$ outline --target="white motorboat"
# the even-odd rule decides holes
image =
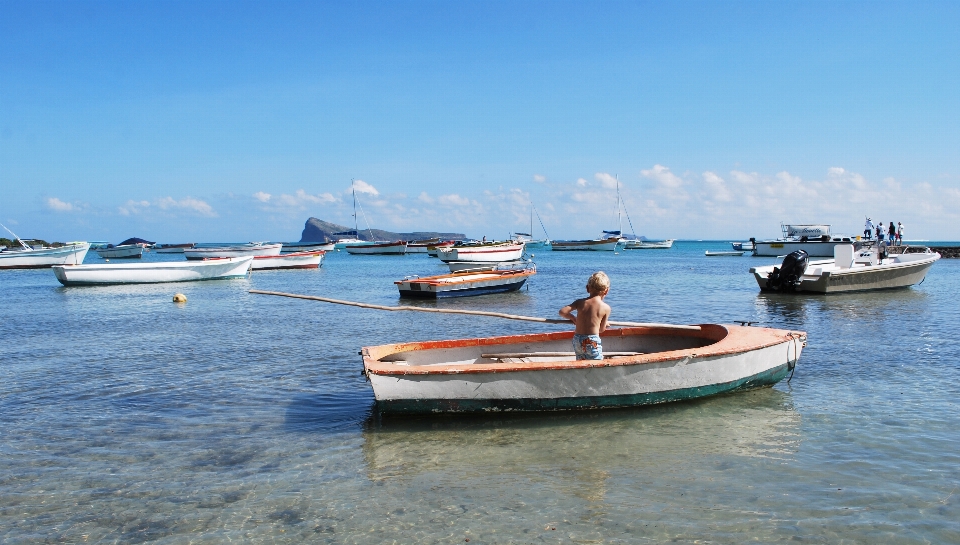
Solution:
[[[244,245],[209,247],[197,247],[184,250],[184,254],[187,260],[196,260],[225,257],[268,256],[275,256],[280,255],[282,244],[249,243]]]
[[[705,256],[711,257],[711,256],[715,257],[730,256],[743,256],[744,251],[713,251],[707,250],[705,252]]]
[[[133,284],[179,282],[246,277],[255,258],[248,256],[239,258],[224,258],[185,262],[147,262],[115,264],[111,263],[84,265],[59,265],[52,267],[58,281],[65,286],[114,284]]]
[[[623,240],[623,249],[668,249],[672,248],[675,239],[670,239],[659,241],[647,241],[638,239],[636,240]]]
[[[447,263],[456,261],[479,262],[495,262],[514,261],[520,259],[524,250],[524,244],[513,242],[497,242],[495,243],[483,243],[475,245],[470,244],[443,248],[438,248],[438,258],[442,261]]]
[[[314,269],[320,267],[324,258],[325,251],[314,251],[312,252],[305,252],[281,254],[277,256],[255,256],[252,265],[252,270],[289,269]]]
[[[300,242],[296,243],[282,243],[281,255],[291,253],[314,252],[321,251],[323,252],[335,250],[335,242]]]
[[[751,240],[746,242],[730,242],[731,246],[734,251],[753,251],[754,248],[754,244]]]
[[[435,246],[441,242],[439,238],[433,238],[431,239],[425,239],[408,242],[407,246],[406,253],[410,254],[415,253],[419,253],[428,254],[430,246]]]
[[[835,259],[811,261],[799,253],[791,253],[777,266],[754,267],[750,270],[762,291],[830,293],[901,288],[905,288],[923,281],[928,271],[941,256],[924,247],[921,251],[891,255],[881,260],[875,246],[855,250],[853,244],[835,245]]]
[[[807,339],[804,332],[706,323],[696,328],[640,327],[610,329],[601,334],[605,360],[576,360],[571,344],[573,331],[481,338],[400,343],[362,348],[364,375],[370,380],[380,412],[415,413],[573,410],[636,406],[684,400],[774,385],[794,369]]]
[[[754,244],[753,256],[779,257],[801,249],[812,257],[832,257],[834,253],[834,247],[838,245],[856,243],[856,238],[844,235],[830,235],[830,225],[823,224],[803,225],[781,224],[782,234],[781,238],[770,240],[759,241],[754,238],[749,239]]]
[[[105,248],[95,250],[100,257],[106,259],[129,258],[141,258],[144,251],[144,246],[140,244],[132,244],[130,245],[110,245]]]
[[[153,250],[158,253],[170,254],[175,253],[184,253],[185,249],[193,248],[197,245],[194,243],[178,243],[174,244],[158,244],[154,245]]]
[[[427,246],[427,252],[428,256],[433,257],[439,257],[439,250],[443,248],[447,248],[455,245],[456,241],[451,240],[449,241],[445,241],[430,245]]]
[[[78,264],[82,263],[90,247],[88,242],[71,242],[59,247],[35,249],[24,244],[22,248],[8,248],[0,252],[0,269],[48,268],[56,265],[73,264]]]
[[[557,240],[551,241],[551,249],[554,251],[616,251],[621,242],[620,237],[611,237],[607,238],[600,238],[592,240]]]
[[[402,255],[406,253],[407,245],[406,241],[396,241],[392,242],[373,242],[361,244],[348,244],[343,247],[348,253],[358,255]]]
[[[515,269],[461,272],[452,274],[423,277],[409,277],[395,282],[402,297],[433,298],[455,297],[481,295],[506,292],[519,290],[530,277],[536,274],[536,267],[531,263]]]

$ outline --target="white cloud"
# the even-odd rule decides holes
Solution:
[[[62,201],[55,197],[50,197],[45,200],[45,205],[48,209],[53,210],[59,212],[66,212],[73,211],[75,208],[73,204]]]
[[[369,194],[375,196],[379,196],[380,192],[376,188],[370,184],[362,180],[354,180],[350,187],[348,187],[348,190],[355,190],[356,192]]]
[[[425,203],[431,204],[435,202],[435,199],[431,197],[425,192],[420,192],[422,193],[418,196],[418,200]]]
[[[122,206],[118,207],[119,214],[126,216],[133,214],[138,214],[151,205],[148,201],[139,201],[129,200]]]
[[[652,169],[646,170],[642,170],[641,173],[644,177],[656,181],[660,186],[668,188],[680,188],[683,183],[682,179],[671,172],[669,168],[659,164],[656,164]]]
[[[438,203],[442,205],[449,206],[461,206],[461,207],[470,205],[471,203],[470,199],[461,196],[457,194],[449,194],[447,195],[442,195],[437,198]]]
[[[271,198],[271,194],[260,191],[254,194],[253,193],[253,197],[259,201],[264,203],[268,202]]]
[[[732,197],[724,179],[715,173],[710,171],[705,171],[702,175],[705,182],[712,193],[713,200],[723,202],[728,202],[732,201]]]
[[[576,181],[576,185],[579,187],[586,187],[589,183],[586,179],[582,178],[580,178]]]
[[[183,210],[195,212],[199,215],[209,217],[217,217],[217,214],[209,204],[202,200],[188,197],[178,200],[176,200],[171,197],[165,197],[156,201],[156,206],[164,210],[172,209],[173,210]]]
[[[296,191],[296,197],[301,201],[316,204],[320,204],[336,202],[337,199],[330,193],[324,193],[316,195],[307,194],[304,190],[300,189]]]
[[[593,177],[599,182],[602,187],[609,189],[614,189],[618,187],[618,183],[617,178],[607,173],[602,173],[598,172]]]
[[[546,182],[546,177],[540,174],[534,174],[533,177],[533,181],[538,183],[542,183]]]

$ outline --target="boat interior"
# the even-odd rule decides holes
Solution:
[[[556,333],[450,341],[431,341],[419,343],[408,343],[367,348],[369,356],[377,362],[405,366],[456,365],[572,361],[576,359],[571,344],[572,332]],[[688,330],[657,328],[630,328],[609,330],[602,335],[603,352],[606,359],[696,349],[715,344],[727,337],[729,331],[723,326],[710,324],[701,326],[701,330]]]

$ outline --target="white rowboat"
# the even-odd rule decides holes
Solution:
[[[396,241],[394,242],[383,242],[359,244],[355,245],[349,244],[343,247],[349,254],[367,255],[402,255],[406,253],[407,243],[404,241]]]
[[[333,251],[335,248],[335,242],[302,242],[300,243],[283,243],[281,250],[281,254],[310,252],[323,251]]]
[[[668,249],[672,248],[675,239],[668,239],[661,241],[626,240],[623,242],[623,249]]]
[[[705,256],[741,256],[746,252],[742,251],[713,251],[707,250],[705,252]]]
[[[320,267],[325,254],[322,250],[314,252],[306,252],[282,254],[278,256],[258,256],[253,258],[252,269],[255,270],[288,269],[314,269]]]
[[[551,249],[554,251],[616,251],[621,239],[615,238],[609,238],[607,239],[585,240],[555,240],[551,242]]]
[[[197,260],[215,258],[231,257],[275,256],[280,255],[282,244],[260,244],[252,243],[246,245],[215,247],[208,247],[185,249],[184,254],[187,260]]]
[[[460,261],[482,262],[486,263],[512,261],[520,259],[523,253],[524,243],[499,243],[490,244],[455,246],[444,248],[438,248],[438,256],[440,260],[445,262]]]
[[[115,264],[111,263],[84,265],[59,265],[52,268],[59,282],[66,286],[116,284],[132,284],[178,282],[246,277],[249,271],[254,256],[249,257],[216,259],[188,262],[148,262]]]
[[[108,247],[95,250],[100,257],[106,259],[131,258],[141,258],[144,251],[144,246],[141,244],[131,244],[129,245],[108,246]]]
[[[8,248],[0,253],[0,269],[45,268],[57,265],[72,264],[78,264],[82,263],[90,247],[88,242],[73,242],[57,248],[29,249],[14,249]]]
[[[604,353],[612,357],[602,360],[575,360],[571,342],[573,331],[486,338],[400,343],[362,348],[364,374],[370,380],[380,412],[413,413],[567,410],[635,406],[685,400],[772,385],[784,378],[795,366],[806,341],[806,333],[766,328],[705,324],[698,330],[646,327],[607,330],[602,335]]]

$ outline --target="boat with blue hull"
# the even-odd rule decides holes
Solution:
[[[536,274],[536,267],[530,262],[521,268],[501,270],[468,271],[420,278],[416,277],[410,277],[396,282],[401,297],[427,298],[432,299],[438,298],[472,296],[518,291],[529,278]]]
[[[698,326],[633,327],[609,330],[601,334],[605,360],[576,360],[571,344],[573,331],[484,338],[402,343],[362,348],[364,374],[370,381],[381,413],[421,413],[576,410],[639,406],[687,400],[769,386],[785,378],[795,367],[807,339],[804,332],[730,325],[705,324]]]

